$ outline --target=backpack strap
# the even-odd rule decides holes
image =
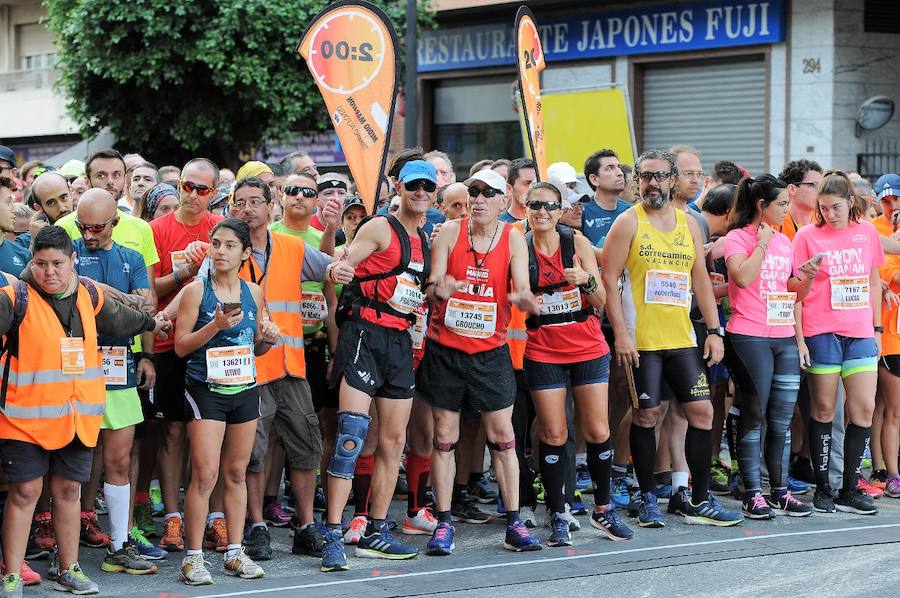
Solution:
[[[0,384],[0,407],[5,408],[10,370],[10,362],[13,355],[18,355],[19,328],[24,320],[28,304],[28,284],[21,280],[17,280],[14,284],[15,301],[13,307],[13,318],[11,326],[0,350],[0,357],[5,357],[3,371],[2,384]]]
[[[572,228],[565,225],[558,225],[557,230],[560,236],[561,253],[563,268],[570,268],[574,267],[575,244],[574,239],[574,232]]]
[[[95,315],[96,315],[99,303],[99,290],[92,279],[85,277],[79,277],[79,281],[87,290],[90,296]]]
[[[534,247],[532,229],[525,233],[525,239],[528,250],[529,260],[529,274],[530,288],[533,293],[537,293],[539,288],[539,269],[537,261],[536,251]]]

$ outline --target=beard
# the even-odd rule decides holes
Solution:
[[[670,190],[667,194],[661,192],[657,195],[648,197],[641,196],[641,202],[645,204],[652,209],[661,209],[671,200],[672,192]]]

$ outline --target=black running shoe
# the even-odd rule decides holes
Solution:
[[[848,492],[841,491],[838,495],[833,504],[838,511],[866,515],[875,515],[878,511],[873,498],[857,487],[854,487]]]
[[[689,510],[688,503],[690,499],[687,487],[679,487],[671,496],[668,503],[667,510],[668,514],[673,514],[685,516]]]
[[[813,507],[817,512],[826,513],[834,513],[836,509],[833,497],[833,493],[830,487],[826,486],[823,488],[816,488],[813,499]]]

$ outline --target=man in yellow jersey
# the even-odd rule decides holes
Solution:
[[[702,259],[703,253],[700,229],[695,221],[673,206],[672,197],[676,168],[674,155],[660,150],[650,150],[640,155],[635,166],[635,177],[638,182],[638,203],[616,219],[608,234],[603,255],[602,278],[607,291],[607,314],[614,331],[617,361],[633,369],[633,418],[630,441],[635,470],[641,489],[639,524],[643,527],[661,527],[665,525],[654,494],[653,473],[656,449],[655,427],[659,416],[663,380],[669,385],[683,409],[689,425],[685,441],[685,452],[693,482],[693,496],[684,507],[686,523],[726,526],[738,524],[743,520],[740,514],[725,510],[708,491],[710,478],[712,406],[703,359],[711,366],[723,358],[723,330],[720,326],[711,282]],[[702,359],[698,352],[689,315],[692,291],[696,297],[708,329]],[[625,321],[623,301],[632,302],[636,316],[633,338]],[[618,281],[625,271],[631,284],[621,298],[618,292]]]

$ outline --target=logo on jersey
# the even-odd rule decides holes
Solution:
[[[588,227],[593,227],[595,220],[593,219],[585,219],[584,222]]]
[[[122,264],[122,271],[125,273],[130,273],[130,264],[126,262]]]
[[[559,460],[559,456],[557,455],[546,455],[544,459],[546,463],[551,464],[556,464]]]
[[[684,246],[686,245],[685,240],[685,234],[682,232],[678,232],[680,233],[677,233],[674,239],[673,243],[678,246]]]
[[[24,264],[21,259],[17,256],[13,256],[12,259],[13,263],[18,266],[24,266]],[[77,260],[76,258],[76,262],[77,264]]]

